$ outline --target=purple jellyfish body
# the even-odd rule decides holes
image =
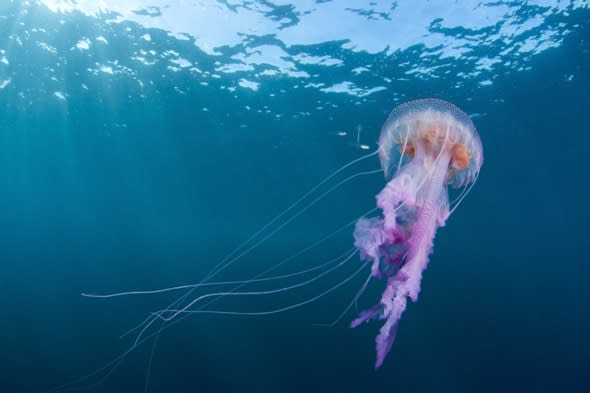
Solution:
[[[455,188],[465,187],[458,198],[460,202],[477,179],[483,160],[481,141],[469,116],[452,104],[438,99],[421,99],[400,105],[393,110],[381,130],[378,149],[381,165],[388,183],[377,196],[377,206],[382,210],[383,218],[362,218],[357,221],[354,233],[355,243],[363,260],[372,261],[372,276],[385,279],[387,283],[379,303],[361,313],[351,324],[353,328],[370,319],[381,319],[386,320],[376,339],[376,368],[381,366],[394,341],[401,316],[406,307],[407,297],[417,302],[422,274],[427,265],[437,228],[443,226],[450,214],[447,186]]]

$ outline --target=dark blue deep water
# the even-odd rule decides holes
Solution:
[[[0,392],[44,392],[70,382],[63,391],[116,392],[353,392],[446,393],[590,392],[590,224],[590,8],[587,1],[387,1],[81,0],[0,0]],[[161,324],[153,324],[142,337],[148,337],[117,363],[107,364],[132,346],[139,331],[120,337],[187,291],[101,299],[82,297],[82,293],[111,293],[196,283],[228,254],[337,168],[376,149],[379,130],[391,109],[404,101],[435,96],[452,102],[470,114],[482,138],[485,160],[478,182],[437,235],[418,303],[409,303],[393,348],[381,369],[374,371],[374,338],[381,324],[374,322],[349,330],[355,306],[333,327],[315,326],[334,321],[361,287],[365,272],[308,305],[266,317],[194,313],[156,334]],[[382,174],[359,176],[341,185],[291,221],[303,202],[234,254],[244,254],[212,280],[249,280],[374,208],[375,196],[385,184]],[[357,258],[306,286],[268,296],[228,296],[192,309],[249,312],[271,310],[310,300],[350,276],[361,264]],[[269,276],[317,267],[353,247],[352,226],[275,269]],[[345,169],[315,192],[308,202],[353,174],[380,168],[374,155]],[[258,291],[290,286],[319,274],[315,273],[245,286],[240,291]],[[375,279],[358,302],[359,311],[378,301],[384,283]],[[235,286],[199,288],[191,297],[217,291],[231,291]]]

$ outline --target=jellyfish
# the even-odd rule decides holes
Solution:
[[[382,217],[360,218],[356,223],[354,231],[355,245],[362,259],[371,263],[371,276],[385,280],[386,284],[379,303],[364,311],[350,323],[352,328],[372,319],[386,320],[376,338],[376,368],[380,367],[391,348],[396,336],[402,314],[406,308],[408,298],[416,302],[419,294],[422,275],[428,263],[437,229],[444,226],[450,214],[448,188],[465,188],[458,198],[459,203],[476,181],[483,161],[481,141],[469,116],[451,103],[438,99],[420,99],[400,105],[393,110],[384,124],[381,131],[378,150],[381,166],[388,182],[376,198],[378,207],[382,212]]]
[[[377,355],[376,368],[381,366],[394,341],[401,316],[406,307],[407,298],[417,301],[422,273],[426,267],[436,231],[442,226],[475,184],[483,161],[481,143],[469,116],[450,103],[437,99],[423,99],[402,104],[393,110],[382,128],[377,149],[342,166],[321,181],[221,259],[208,274],[195,283],[152,290],[137,290],[113,293],[83,293],[88,298],[112,298],[135,295],[145,296],[173,292],[182,293],[169,304],[151,313],[141,322],[122,335],[135,337],[128,349],[103,366],[82,377],[64,384],[50,391],[54,393],[77,388],[97,379],[95,386],[103,382],[136,347],[154,339],[151,357],[160,334],[190,315],[216,314],[261,316],[283,313],[312,303],[350,282],[360,273],[369,270],[365,281],[348,306],[330,326],[336,324],[360,298],[372,278],[385,279],[386,285],[379,302],[362,313],[351,323],[352,328],[373,319],[386,320],[376,339]],[[377,196],[377,206],[329,234],[248,279],[221,280],[219,276],[329,194],[344,184],[360,177],[383,173],[388,183]],[[351,269],[353,273],[341,273],[337,282],[310,297],[263,309],[224,308],[218,304],[220,299],[265,297],[289,293],[305,286],[318,285],[320,279],[337,276],[344,266],[355,261],[358,255],[363,263]],[[345,231],[354,235],[354,246],[328,261],[315,261],[314,266],[284,274],[272,273],[279,268],[295,260],[337,234]],[[333,184],[344,173],[360,162],[379,155],[381,165],[379,169],[357,172]],[[456,199],[450,204],[447,187],[462,189]],[[368,217],[380,208],[383,214],[378,217]],[[148,384],[150,360],[146,380]],[[286,279],[292,283],[283,284]]]

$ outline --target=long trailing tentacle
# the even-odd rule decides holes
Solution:
[[[218,292],[205,294],[198,297],[179,310],[173,310],[165,309],[155,313],[159,315],[161,319],[168,321],[172,320],[178,315],[183,313],[202,300],[213,297],[230,296],[251,296],[268,295],[288,291],[308,285],[318,280],[333,271],[341,267],[359,252],[353,248],[347,252],[348,255],[345,259],[329,269],[309,279],[299,283],[277,289],[257,291],[239,292],[232,291],[230,292]],[[163,314],[169,312],[173,314],[168,317],[164,317]]]
[[[234,315],[245,315],[254,316],[271,315],[295,309],[311,303],[323,297],[344,285],[357,276],[367,265],[367,263],[363,263],[360,267],[349,276],[335,285],[329,288],[323,292],[304,301],[298,303],[272,310],[252,312],[233,311],[213,310],[164,310],[167,311],[177,311],[189,314],[211,314]]]
[[[187,287],[188,291],[171,303],[167,309],[170,309],[176,305],[181,304],[201,284],[205,284],[213,277],[218,274],[230,264],[239,259],[246,253],[250,251],[272,235],[265,237],[263,241],[258,241],[254,247],[247,247],[265,231],[284,217],[341,172],[359,162],[375,155],[379,152],[374,152],[358,158],[344,165],[325,178],[248,238],[229,253],[201,280],[193,286]],[[148,334],[144,334],[149,326],[158,318],[151,315],[140,325],[128,331],[125,335],[143,327],[140,334],[128,349],[103,366],[81,377],[57,387],[47,392],[61,392],[71,390],[89,389],[97,386],[104,382],[136,347],[154,338],[159,337],[163,330],[168,329],[190,315],[186,314],[164,323],[159,328]],[[257,275],[254,279],[258,279],[290,260],[318,245],[338,233],[354,224],[356,219],[289,258]],[[303,209],[307,209],[315,204],[323,197],[348,181],[360,176],[381,172],[381,170],[374,170],[353,175],[342,181],[306,205]],[[349,281],[352,277],[348,279],[305,303],[306,304],[324,295]],[[89,386],[81,387],[80,384],[98,376],[98,381]],[[244,283],[240,283],[232,290],[237,290],[251,281],[246,279]],[[205,303],[205,306],[218,299],[216,298]],[[371,214],[376,208],[369,210],[365,215]],[[277,231],[288,224],[283,223]],[[302,213],[301,210],[296,216]],[[123,292],[118,295],[123,296]],[[84,294],[92,296],[94,294]],[[102,297],[98,295],[93,297]]]
[[[320,270],[325,267],[334,263],[341,257],[338,257],[323,263],[304,270],[294,272],[281,275],[247,280],[229,281],[209,282],[198,284],[190,284],[153,290],[142,290],[130,291],[108,294],[92,294],[82,293],[82,296],[92,298],[112,298],[117,297],[137,295],[158,294],[191,288],[195,288],[213,286],[218,286],[242,284],[246,285],[256,283],[274,281],[298,276]]]
[[[249,247],[238,255],[232,258],[217,268],[213,273],[208,275],[203,279],[198,282],[198,284],[202,284],[212,277],[218,274],[234,263],[248,253],[256,248],[273,235],[298,217],[309,208],[314,205],[327,195],[337,188],[349,181],[357,177],[367,175],[378,173],[382,171],[382,169],[377,169],[377,170],[362,172],[351,175],[338,183],[325,192],[314,199],[306,205],[293,216],[272,231],[254,244]],[[180,297],[169,306],[172,307],[181,303],[191,295],[195,288],[191,288],[187,293]],[[142,324],[146,323],[148,328],[156,321],[148,317]],[[137,343],[141,338],[141,334],[145,331],[145,327],[136,338]],[[377,153],[375,152],[363,157],[365,158]],[[345,167],[341,167],[337,172],[343,169]],[[353,162],[357,162],[361,159],[358,159]],[[352,164],[352,163],[347,164],[348,166]],[[317,186],[313,188],[317,189]]]
[[[361,216],[356,218],[313,243],[303,248],[296,253],[286,258],[280,262],[255,275],[253,279],[257,279],[266,275],[277,269],[283,265],[306,253],[308,251],[322,244],[339,233],[352,226],[362,217],[368,216],[377,210],[379,208],[375,207],[366,212]],[[153,320],[153,315],[151,314],[146,317],[142,323],[132,328],[121,335],[122,338],[142,328]],[[238,290],[246,284],[239,284],[232,290]],[[206,306],[210,304],[210,302],[215,302],[218,298],[212,299],[203,306]],[[174,307],[177,303],[176,301],[167,307],[169,308]],[[179,318],[189,317],[188,315],[184,315]]]

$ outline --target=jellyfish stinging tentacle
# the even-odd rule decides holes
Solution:
[[[377,205],[382,211],[383,216],[378,218],[360,218],[354,230],[355,245],[360,251],[361,258],[372,262],[372,276],[386,280],[386,286],[379,303],[363,312],[350,324],[354,327],[374,318],[386,320],[376,339],[376,368],[381,366],[394,341],[401,316],[406,307],[407,297],[417,302],[422,274],[427,265],[437,228],[445,225],[449,212],[448,186],[455,188],[465,187],[475,181],[483,161],[481,142],[473,124],[468,115],[450,103],[437,99],[422,99],[403,104],[393,110],[382,128],[379,143],[379,157],[388,183],[377,197]]]

